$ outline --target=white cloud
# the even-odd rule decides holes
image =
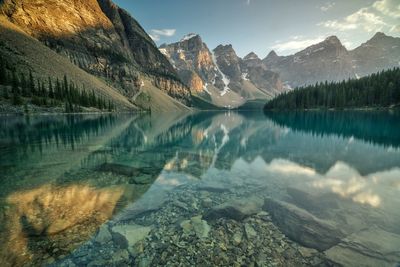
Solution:
[[[251,0],[246,0],[246,5],[250,5],[251,4]]]
[[[324,5],[320,7],[320,10],[324,12],[326,12],[335,6],[335,2],[329,2]]]
[[[292,36],[289,41],[283,42],[278,42],[270,48],[279,52],[285,52],[285,53],[289,52],[293,52],[299,50],[301,50],[307,47],[315,44],[320,42],[324,40],[324,38],[322,37],[311,38],[305,39],[304,37],[300,36]]]
[[[397,0],[379,0],[381,1],[377,1],[373,4],[373,8],[374,8],[383,14],[394,18],[400,18],[400,2]]]
[[[322,26],[328,28],[338,31],[342,31],[363,30],[367,32],[375,32],[385,30],[390,30],[392,23],[389,21],[400,17],[400,2],[397,0],[379,0],[374,2],[371,6],[364,7],[353,13],[341,19],[335,20],[329,20],[319,23],[318,26]]]
[[[393,25],[389,31],[392,33],[400,33],[400,25],[394,25],[394,27]]]
[[[329,20],[318,24],[319,26],[323,26],[332,29],[340,31],[346,31],[351,30],[362,29],[368,32],[381,31],[383,27],[388,24],[382,20],[384,19],[378,15],[374,13],[368,8],[363,8],[341,20]]]
[[[171,37],[175,35],[176,31],[176,29],[152,29],[150,34],[148,35],[155,41],[159,41],[161,37]]]

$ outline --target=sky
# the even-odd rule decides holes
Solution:
[[[264,58],[271,50],[275,50],[278,55],[285,55],[292,54],[320,41],[331,35],[336,35],[348,49],[353,49],[366,41],[379,31],[391,36],[400,37],[400,0],[238,0],[113,0],[117,4],[130,12],[150,35],[157,44],[178,42],[185,35],[189,33],[198,33],[211,50],[220,44],[232,44],[238,55],[242,57],[251,52],[258,54],[260,58]]]

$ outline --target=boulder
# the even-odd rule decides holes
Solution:
[[[134,246],[136,243],[146,238],[151,230],[151,227],[149,227],[133,224],[128,224],[124,225],[119,225],[112,227],[112,231],[120,234],[126,238],[130,247]]]
[[[306,247],[317,249],[319,251],[323,251],[337,245],[345,235],[338,227],[335,227],[334,223],[326,220],[319,219],[307,211],[289,203],[268,198],[264,202],[264,209],[269,212],[275,225],[277,225],[283,233],[294,241]]]
[[[376,227],[374,227],[353,234],[345,238],[337,245],[331,248],[325,252],[326,256],[332,261],[345,266],[397,266],[400,262],[400,235],[399,235],[385,231]]]
[[[252,198],[232,200],[214,207],[203,217],[207,220],[214,220],[220,218],[226,218],[233,219],[239,221],[243,220],[243,219],[252,215],[256,214],[262,210],[263,200],[259,198],[253,197]]]
[[[102,244],[104,244],[110,242],[112,240],[112,236],[108,229],[109,228],[105,225],[100,228],[98,233],[95,239],[95,242]]]
[[[206,221],[202,220],[202,216],[195,216],[188,220],[183,221],[180,225],[183,230],[184,233],[189,235],[194,234],[199,238],[202,239],[209,237],[210,227]]]

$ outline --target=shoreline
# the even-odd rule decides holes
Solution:
[[[327,109],[325,108],[320,108],[300,109],[263,109],[265,113],[266,112],[288,112],[288,111],[292,112],[296,112],[319,111],[385,111],[396,110],[400,110],[400,105],[392,107],[363,107],[347,108],[343,108],[339,109],[331,108]]]

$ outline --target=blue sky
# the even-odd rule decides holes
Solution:
[[[211,50],[220,44],[232,44],[238,55],[243,56],[253,51],[263,58],[273,49],[280,55],[287,55],[298,51],[331,35],[337,35],[344,45],[350,49],[354,48],[369,39],[378,31],[382,31],[391,36],[400,36],[400,0],[302,0],[203,0],[113,0],[120,6],[130,12],[153,38],[157,44],[177,42],[187,33],[199,33]]]

